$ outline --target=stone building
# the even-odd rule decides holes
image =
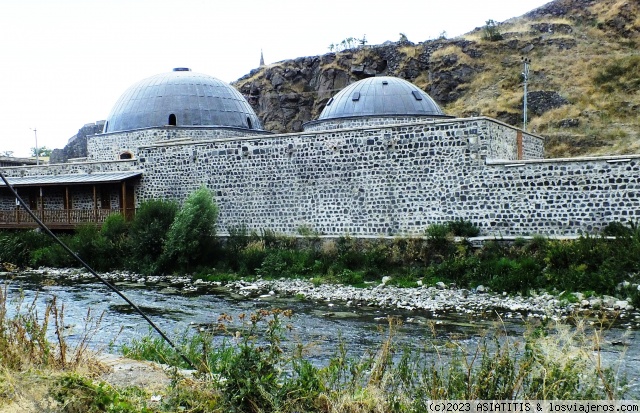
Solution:
[[[149,199],[176,199],[181,201],[202,185],[211,189],[220,208],[219,234],[240,225],[256,231],[265,229],[294,236],[302,227],[329,236],[394,236],[423,234],[428,225],[461,218],[472,221],[487,236],[568,235],[596,232],[610,222],[636,219],[640,212],[639,156],[557,159],[544,159],[544,138],[486,117],[458,118],[447,116],[427,94],[402,78],[371,77],[349,85],[330,99],[318,119],[305,125],[302,133],[272,134],[262,129],[261,123],[244,97],[229,85],[209,76],[181,68],[145,79],[125,91],[105,121],[103,133],[87,137],[87,161],[41,166],[4,167],[2,171],[50,225],[64,228],[89,220],[100,223],[109,213],[122,212],[130,216],[139,203]],[[0,187],[0,227],[30,226],[7,188]]]

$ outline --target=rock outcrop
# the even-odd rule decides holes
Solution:
[[[70,159],[79,158],[83,158],[87,156],[87,136],[93,135],[98,133],[102,133],[105,121],[101,120],[94,123],[85,124],[74,136],[70,138],[66,146],[62,149],[54,149],[50,157],[50,163],[62,163],[66,162]]]

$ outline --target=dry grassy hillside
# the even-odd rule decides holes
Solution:
[[[405,78],[422,88],[439,102],[447,113],[456,116],[487,115],[518,126],[522,126],[522,57],[528,57],[532,61],[529,82],[529,128],[548,138],[547,157],[595,154],[640,153],[640,54],[637,49],[640,44],[640,2],[632,0],[556,0],[523,16],[493,26],[494,40],[487,39],[487,26],[479,28],[459,38],[431,40],[416,44],[406,40],[285,61],[257,69],[234,84],[248,99],[268,129],[281,132],[300,131],[302,124],[317,117],[329,97],[348,84],[368,76],[389,75]]]

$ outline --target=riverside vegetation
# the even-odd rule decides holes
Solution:
[[[18,404],[24,411],[45,412],[339,412],[427,412],[428,401],[434,399],[623,399],[626,389],[625,380],[617,376],[615,368],[603,368],[598,350],[604,336],[601,329],[588,329],[580,321],[574,326],[541,324],[528,328],[522,338],[507,337],[499,328],[483,337],[474,347],[427,337],[420,346],[400,347],[395,340],[398,321],[391,318],[380,347],[355,357],[347,352],[347,343],[341,342],[324,365],[313,364],[307,359],[314,346],[297,342],[288,337],[290,312],[286,310],[260,310],[255,313],[238,315],[240,326],[237,331],[230,316],[222,314],[209,330],[183,336],[178,346],[198,367],[189,378],[175,368],[170,385],[153,393],[135,386],[116,387],[99,379],[103,367],[87,350],[86,344],[97,329],[86,329],[78,346],[69,349],[65,340],[63,308],[52,301],[43,314],[38,314],[33,304],[26,303],[20,298],[9,301],[6,287],[0,297],[0,409]],[[130,357],[153,360],[184,368],[183,359],[160,338],[146,337],[123,346],[123,353]],[[54,328],[57,344],[47,341],[48,328]],[[89,316],[93,327],[98,327],[100,319]],[[12,317],[8,311],[13,305],[17,310]]]
[[[26,399],[43,400],[33,411],[75,411],[301,412],[424,412],[428,399],[591,399],[624,397],[625,383],[612,368],[604,368],[598,351],[605,329],[588,329],[579,320],[572,326],[538,321],[520,338],[506,337],[499,328],[470,347],[457,343],[439,342],[435,336],[414,347],[399,347],[394,339],[398,321],[391,319],[380,348],[355,357],[347,352],[348,343],[342,343],[324,365],[313,364],[308,357],[313,343],[297,343],[288,333],[288,311],[266,310],[240,316],[239,321],[223,315],[211,330],[187,334],[175,341],[199,369],[192,378],[183,378],[176,369],[171,385],[157,398],[140,388],[117,388],[99,380],[100,363],[86,350],[92,332],[89,328],[75,351],[66,345],[62,307],[52,301],[43,315],[18,298],[10,304],[5,288],[0,304],[0,405]],[[196,278],[222,281],[243,278],[295,277],[360,286],[389,275],[393,284],[405,286],[444,281],[471,288],[481,283],[497,290],[522,293],[542,289],[600,294],[616,293],[630,296],[638,306],[637,285],[632,282],[640,264],[640,230],[633,224],[611,223],[601,236],[585,236],[567,242],[539,237],[507,243],[496,241],[474,249],[466,239],[479,233],[468,221],[458,220],[426,228],[425,237],[369,240],[342,237],[334,241],[323,241],[308,228],[300,228],[300,237],[286,237],[268,232],[250,233],[244,228],[231,228],[224,243],[215,237],[217,209],[209,191],[203,188],[191,195],[182,207],[162,200],[143,203],[131,224],[118,215],[110,216],[101,228],[85,227],[62,238],[97,270],[127,269],[145,274],[168,273],[190,273]],[[0,233],[0,261],[18,266],[75,266],[62,249],[37,231]],[[180,357],[159,339],[147,337],[123,345],[122,352],[129,357],[157,361],[184,369]],[[57,342],[50,342],[46,331],[53,329]],[[242,327],[231,329],[231,321],[238,321]],[[87,316],[99,324],[99,317]]]
[[[587,296],[609,294],[629,297],[633,306],[640,307],[640,299],[636,277],[640,270],[640,228],[634,223],[611,222],[600,235],[585,235],[573,240],[556,240],[539,236],[507,242],[495,239],[475,249],[467,239],[479,235],[479,230],[470,221],[456,220],[429,226],[422,237],[399,237],[392,239],[359,239],[343,236],[333,240],[323,240],[309,228],[299,227],[299,237],[282,236],[269,231],[250,232],[245,228],[228,228],[228,237],[216,237],[217,208],[209,191],[203,187],[190,196],[181,208],[173,202],[156,200],[143,203],[130,223],[118,214],[110,215],[102,227],[86,226],[61,237],[76,253],[98,271],[127,270],[146,275],[179,273],[210,281],[232,281],[240,279],[303,278],[318,283],[339,283],[358,286],[380,281],[383,276],[391,277],[390,284],[401,286],[433,285],[439,281],[467,288],[483,285],[497,291],[523,294],[542,289],[554,292],[581,292]],[[71,267],[79,265],[64,250],[44,233],[37,231],[0,232],[0,262],[8,262],[19,267]]]

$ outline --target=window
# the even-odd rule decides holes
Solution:
[[[172,126],[176,126],[177,124],[177,119],[175,114],[170,114],[168,120],[168,125]]]
[[[133,158],[133,154],[132,153],[127,151],[120,154],[119,159],[123,160],[124,159],[131,159]]]
[[[248,128],[249,129],[253,129],[252,124],[250,117],[247,117],[246,120],[247,120]]]

